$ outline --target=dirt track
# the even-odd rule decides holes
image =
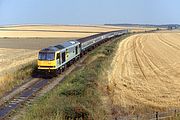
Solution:
[[[121,42],[112,63],[112,68],[108,77],[113,94],[112,101],[114,106],[116,106],[116,111],[121,112],[126,112],[130,113],[147,111],[150,109],[158,109],[174,107],[180,107],[180,34],[176,33],[152,33],[148,34],[141,34],[132,36]]]

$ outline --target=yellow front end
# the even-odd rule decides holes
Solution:
[[[49,61],[42,60],[38,60],[38,69],[51,70],[57,69],[56,68],[56,61],[55,60]]]

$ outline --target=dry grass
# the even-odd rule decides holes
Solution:
[[[150,111],[153,110],[162,110],[167,108],[176,107],[180,107],[180,46],[180,35],[176,33],[150,33],[148,34],[140,34],[132,36],[126,39],[120,44],[112,63],[112,68],[109,72],[109,80],[110,88],[112,92],[112,103],[114,107],[114,114],[130,114]]]
[[[35,61],[31,61],[33,62],[26,63],[25,65],[16,67],[16,71],[7,72],[0,76],[0,97],[2,97],[6,92],[10,91],[18,85],[22,84],[25,80],[31,76],[33,72],[36,67]]]
[[[2,75],[4,73],[11,72],[9,71],[14,71],[21,66],[26,64],[27,63],[31,62],[36,59],[37,59],[37,50],[20,49],[14,49],[4,48],[0,48],[0,64],[1,68],[0,71],[0,75]]]
[[[22,70],[22,71],[19,69],[23,68],[29,64],[36,59],[37,59],[36,52],[38,51],[34,50],[18,49],[14,49],[0,48],[0,64],[1,68],[0,69],[0,96],[1,96],[6,92],[12,89],[14,86],[19,84],[22,83],[25,78],[28,78],[31,73],[30,72],[33,68],[31,65],[30,68]],[[15,72],[19,70],[21,71],[17,72]]]

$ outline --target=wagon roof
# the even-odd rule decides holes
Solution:
[[[77,39],[78,42],[83,43],[91,39],[93,39],[100,36],[108,33],[109,32],[105,32],[101,33],[93,35],[83,38]]]
[[[65,46],[65,48],[76,44],[79,43],[78,41],[74,40],[69,40],[71,41],[67,41],[61,44],[64,48]]]

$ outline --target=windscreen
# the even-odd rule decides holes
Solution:
[[[54,58],[55,54],[52,52],[40,52],[39,55],[39,60],[54,60]]]

